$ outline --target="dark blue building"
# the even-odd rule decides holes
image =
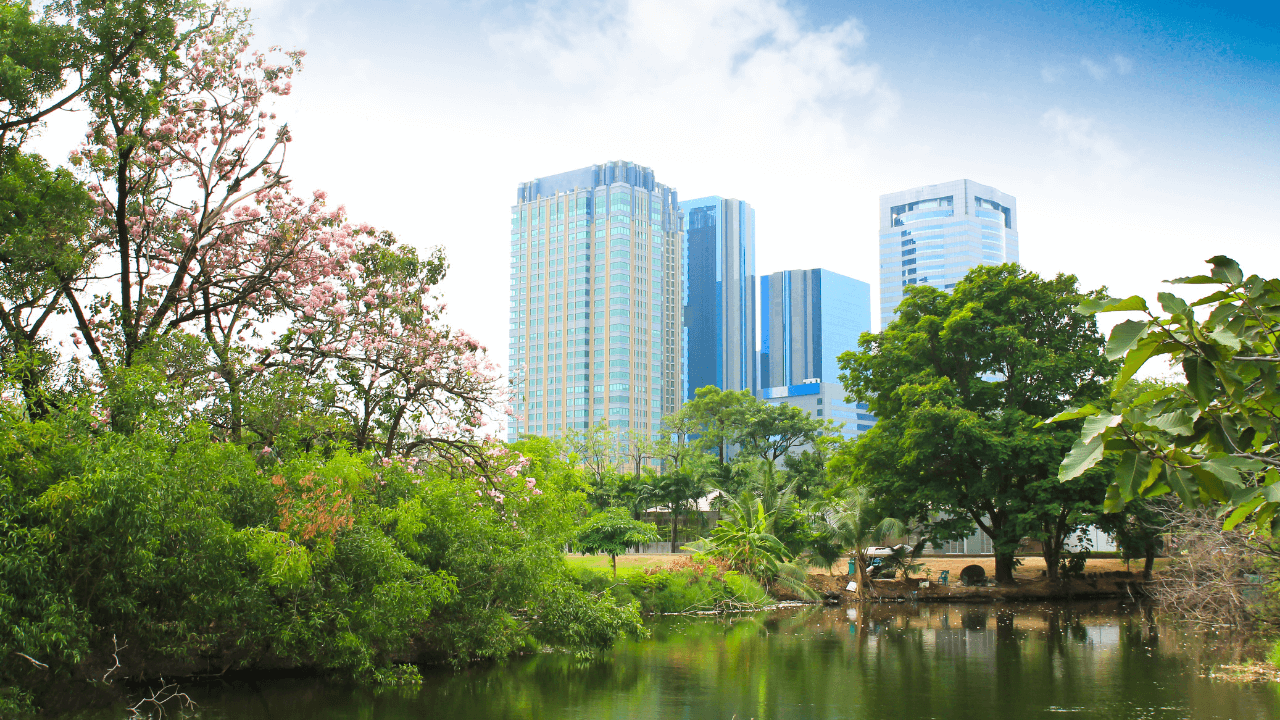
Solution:
[[[756,393],[759,387],[756,364],[755,227],[754,211],[747,202],[713,196],[680,202],[685,221],[687,257],[684,265],[687,281],[683,308],[686,364],[685,400],[691,400],[698,388],[710,385],[726,390],[749,390]]]

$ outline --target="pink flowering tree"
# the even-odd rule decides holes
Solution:
[[[438,250],[426,258],[384,233],[377,242],[368,244],[356,256],[355,271],[337,284],[314,286],[309,296],[294,299],[299,305],[292,324],[268,364],[335,384],[331,409],[341,415],[349,426],[350,440],[356,449],[375,449],[385,457],[406,456],[418,453],[440,457],[456,465],[465,457],[482,462],[490,412],[501,405],[506,391],[498,382],[497,367],[485,358],[485,349],[465,333],[442,322],[443,305],[430,292],[445,272],[445,261]]]
[[[301,52],[249,52],[246,13],[218,8],[209,23],[184,36],[173,57],[147,66],[135,82],[144,102],[124,91],[95,98],[95,118],[84,146],[71,160],[87,172],[98,207],[94,238],[99,258],[95,280],[82,289],[69,287],[67,297],[88,352],[105,373],[115,364],[132,365],[140,351],[179,331],[205,335],[222,365],[243,336],[283,307],[279,296],[305,295],[313,284],[346,274],[359,231],[347,226],[342,209],[327,210],[321,192],[304,199],[294,194],[282,168],[290,133],[269,109],[272,99],[290,93],[290,79],[300,67]]]

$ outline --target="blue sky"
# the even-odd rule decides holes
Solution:
[[[878,194],[965,176],[1018,197],[1023,264],[1040,273],[1072,272],[1087,286],[1154,296],[1162,279],[1192,273],[1212,254],[1232,254],[1250,271],[1280,276],[1280,87],[1277,11],[1247,4],[1149,3],[874,3],[684,0],[496,2],[341,2],[274,0],[252,4],[261,43],[306,48],[308,66],[282,110],[294,133],[289,169],[299,189],[325,188],[357,217],[421,246],[445,245],[453,264],[445,290],[455,323],[474,333],[505,362],[508,213],[518,182],[606,160],[625,159],[649,166],[684,198],[719,195],[747,200],[757,208],[758,273],[819,266],[869,281],[876,296],[876,206]]]

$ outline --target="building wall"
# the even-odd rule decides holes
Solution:
[[[880,196],[880,328],[884,329],[894,317],[907,287],[923,284],[949,291],[971,269],[979,265],[1017,262],[1019,257],[1016,198],[993,188],[970,180],[957,180],[888,194]]]
[[[876,419],[869,411],[865,403],[850,403],[845,400],[846,394],[842,385],[822,382],[810,382],[794,385],[761,389],[761,400],[774,404],[785,403],[805,411],[811,417],[843,423],[841,434],[848,439],[854,439],[874,426]],[[802,447],[796,450],[801,451],[808,448]]]
[[[663,415],[677,410],[682,400],[683,219],[675,190],[655,181],[652,169],[619,160],[520,183],[512,213],[510,248],[511,288],[509,343],[510,381],[516,393],[508,435],[511,440],[522,434],[551,435],[605,421],[615,428],[653,432]]]
[[[870,287],[867,283],[823,269],[782,271],[760,278],[761,323],[760,374],[762,387],[777,387],[800,384],[806,380],[817,379],[825,383],[838,383],[839,369],[837,357],[843,352],[856,349],[858,337],[870,329]]]
[[[756,370],[755,211],[745,202],[713,196],[680,203],[687,229],[687,290],[683,312],[687,342],[687,375],[683,397],[690,401],[698,388],[711,385],[727,390],[755,390],[759,387]]]

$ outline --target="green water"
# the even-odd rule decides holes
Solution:
[[[934,718],[1017,720],[1032,718],[1280,718],[1280,691],[1272,685],[1229,683],[1202,677],[1211,663],[1231,660],[1240,646],[1176,632],[1142,611],[1118,605],[956,607],[895,605],[829,609],[807,608],[728,618],[663,618],[651,623],[652,637],[627,643],[592,663],[553,654],[455,673],[430,671],[421,687],[369,690],[311,680],[240,682],[187,688],[200,705],[199,717],[245,720],[472,718],[710,720],[845,718],[862,720]]]

